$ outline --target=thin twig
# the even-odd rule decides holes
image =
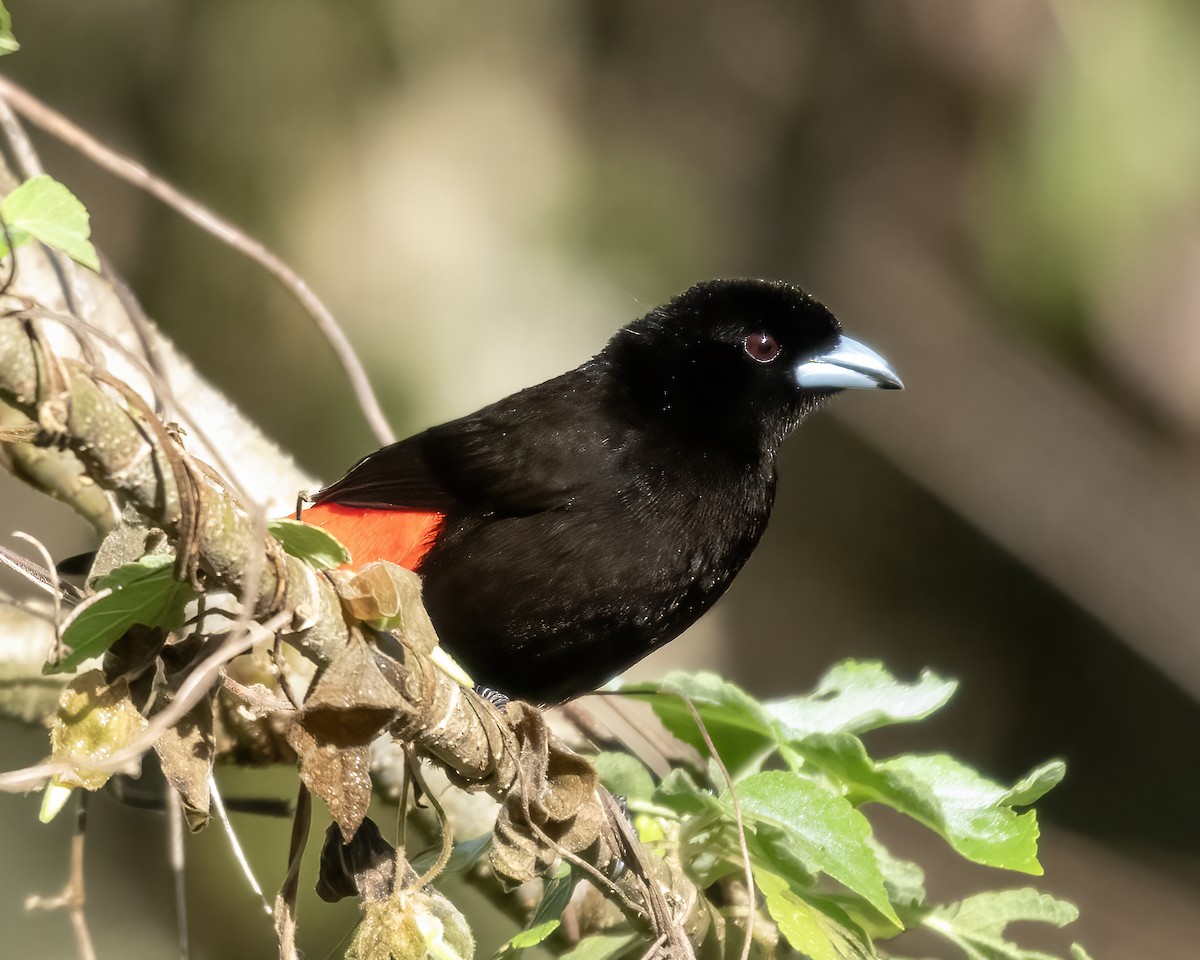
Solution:
[[[254,874],[230,821],[214,775],[209,774],[209,791],[213,807],[220,823],[225,831],[235,858],[251,888],[260,898],[265,914],[269,917],[273,915],[273,910]]]
[[[83,598],[81,593],[73,586],[59,581],[56,588],[55,579],[48,569],[6,547],[0,546],[0,564],[18,574],[43,590],[62,599],[68,599],[72,604],[80,602]]]
[[[558,707],[560,715],[574,726],[584,738],[590,741],[593,746],[601,750],[634,753],[629,744],[618,734],[600,721],[577,701],[571,701]]]
[[[66,908],[69,914],[81,960],[96,960],[96,954],[87,923],[84,908],[85,903],[84,862],[88,795],[82,791],[77,801],[75,829],[71,841],[70,866],[68,883],[58,896],[50,898],[31,896],[24,901],[26,910],[42,909],[51,910]]]
[[[742,855],[748,899],[747,924],[743,948],[740,960],[747,960],[751,949],[757,914],[756,891],[739,798],[732,778],[724,762],[717,751],[704,722],[699,712],[691,699],[681,694],[675,694],[686,704],[711,755],[718,767],[729,791]]]
[[[50,581],[50,592],[54,598],[53,611],[53,623],[55,640],[54,655],[56,660],[61,659],[62,653],[62,639],[61,608],[62,590],[59,575],[50,552],[42,542],[33,536],[22,531],[14,531],[13,536],[30,544],[39,552],[45,566],[46,574]]]
[[[69,891],[71,895],[68,906],[72,925],[80,952],[81,960],[95,960],[96,956],[84,910],[85,902],[84,861],[88,803],[90,799],[85,792],[81,792],[78,801],[75,829],[71,843],[71,866]]]
[[[7,103],[0,102],[0,128],[11,146],[13,158],[20,174],[24,179],[30,179],[45,172],[38,155],[14,112]]]
[[[658,951],[660,951],[666,943],[667,936],[664,932],[656,940],[652,942],[642,956],[642,960],[650,960],[658,955]]]
[[[179,960],[188,960],[190,953],[186,892],[184,829],[182,802],[178,792],[173,787],[168,787],[166,796],[168,819],[168,845],[169,864],[173,875],[178,936]]]
[[[411,745],[405,745],[406,774],[411,774],[413,781],[429,801],[436,814],[441,832],[442,847],[438,858],[426,873],[414,884],[409,888],[413,891],[419,891],[432,882],[442,873],[450,859],[453,849],[453,828],[439,800],[429,789],[419,769],[417,757]]]
[[[311,822],[311,794],[302,782],[298,791],[289,849],[288,871],[275,904],[275,920],[280,960],[299,960],[295,943],[296,923],[296,906],[300,867]]]
[[[227,663],[248,650],[263,639],[263,634],[248,627],[233,631],[220,646],[194,669],[182,684],[170,704],[152,717],[140,735],[128,746],[89,766],[89,772],[128,772],[165,731],[173,726],[203,698],[218,681],[221,673]],[[60,763],[44,763],[0,775],[0,792],[27,792],[41,787],[52,778],[71,774],[75,771],[72,765]],[[290,621],[291,613],[281,612],[261,625],[267,634],[273,633]],[[247,634],[235,640],[239,632]]]
[[[158,343],[157,332],[132,290],[105,254],[97,249],[102,276],[107,280],[130,322],[145,354],[145,359],[163,385],[166,398],[176,407],[169,379],[169,373]],[[156,392],[156,412],[162,415],[162,403]]]
[[[347,337],[330,311],[295,271],[260,242],[136,162],[104,145],[67,118],[6,77],[0,77],[0,97],[38,127],[72,147],[109,172],[147,192],[195,224],[259,264],[287,289],[312,319],[331,346],[348,379],[365,418],[380,444],[385,445],[394,442],[396,438],[384,414],[363,367]]]

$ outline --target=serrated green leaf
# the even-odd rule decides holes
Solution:
[[[792,890],[785,880],[767,871],[755,870],[755,881],[765,898],[768,912],[777,925],[780,932],[794,948],[813,960],[876,960],[877,956],[867,937],[847,924],[824,912]]]
[[[1057,761],[1035,771],[1013,790],[1008,790],[947,755],[904,755],[878,763],[870,759],[862,742],[851,734],[812,735],[796,745],[803,756],[848,792],[854,802],[878,801],[912,817],[944,837],[960,854],[978,863],[1039,875],[1043,872],[1037,860],[1038,827],[1035,812],[1017,813],[1011,806],[1012,795],[1023,800],[1062,776]]]
[[[1058,960],[1045,952],[1024,949],[1003,938],[1009,924],[1020,921],[1045,922],[1061,927],[1076,921],[1078,910],[1071,904],[1030,888],[1013,890],[979,894],[957,903],[935,909],[923,921],[924,925],[961,948],[971,960]]]
[[[1009,806],[1027,806],[1035,802],[1060,783],[1066,774],[1066,764],[1061,761],[1050,761],[1037,768],[1008,790],[1001,802]]]
[[[848,660],[835,666],[820,680],[816,689],[809,695],[770,702],[764,705],[765,714],[777,725],[781,737],[786,740],[797,740],[815,733],[861,733],[886,725],[924,719],[942,707],[952,696],[958,684],[926,670],[911,684],[898,680],[880,662]]]
[[[656,715],[674,736],[696,748],[703,755],[708,755],[708,748],[683,697],[694,704],[719,754],[735,778],[743,773],[756,768],[774,748],[776,740],[774,728],[761,703],[740,688],[714,674],[706,672],[691,673],[676,671],[670,673],[660,682],[623,685],[621,691],[633,694],[657,694],[649,700]]]
[[[603,785],[613,794],[634,802],[650,801],[655,789],[654,780],[642,762],[628,754],[616,752],[602,752],[591,759]]]
[[[40,175],[23,182],[0,202],[0,215],[8,226],[14,247],[31,237],[66,254],[81,264],[95,271],[100,269],[98,257],[90,241],[90,224],[86,208],[66,187],[47,175]]]
[[[19,49],[19,45],[11,29],[11,16],[2,2],[0,4],[0,55],[5,55],[14,52]]]
[[[896,858],[876,838],[872,837],[867,840],[874,851],[882,873],[890,902],[895,906],[913,909],[925,905],[926,894],[924,886],[925,876],[923,869],[916,863]]]
[[[673,811],[681,817],[694,816],[720,809],[720,805],[712,793],[698,785],[688,772],[681,768],[675,768],[663,779],[653,793],[652,800],[657,805]]]
[[[321,528],[301,521],[286,519],[268,520],[268,531],[282,546],[287,553],[319,569],[331,569],[351,562],[351,553],[333,535]]]
[[[902,923],[888,900],[883,876],[874,852],[867,842],[871,829],[866,819],[845,799],[806,777],[791,772],[769,771],[746,778],[737,787],[743,817],[751,823],[762,822],[784,830],[806,859],[822,871],[862,897],[889,920],[902,927]],[[730,798],[724,797],[725,803],[732,809]]]
[[[196,596],[190,585],[175,579],[172,556],[152,555],[118,567],[97,581],[96,588],[113,590],[111,594],[80,608],[67,623],[62,636],[63,643],[71,652],[57,664],[48,664],[43,670],[48,674],[70,671],[86,660],[103,653],[133,625],[159,627],[168,632],[183,624],[185,605]]]
[[[560,960],[614,960],[631,951],[633,947],[641,945],[641,938],[633,932],[624,933],[605,933],[592,935],[584,938],[573,948],[562,955]]]

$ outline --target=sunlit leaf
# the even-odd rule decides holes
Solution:
[[[737,788],[742,814],[750,823],[763,822],[786,831],[806,860],[862,897],[889,920],[902,927],[888,899],[883,876],[874,851],[866,841],[871,831],[867,820],[847,800],[805,777],[785,771],[769,771],[744,779]]]
[[[944,705],[952,697],[957,685],[954,681],[944,679],[929,671],[924,671],[914,683],[906,683],[897,679],[879,662],[850,660],[836,665],[823,676],[814,692],[808,695],[770,702],[764,705],[765,713],[778,725],[781,736],[790,741],[816,733],[861,733],[886,725],[924,719]]]
[[[1008,924],[1020,921],[1044,922],[1060,927],[1076,921],[1079,912],[1073,905],[1032,889],[1031,888],[979,894],[955,904],[935,909],[923,921],[924,925],[961,948],[970,960],[1060,960],[1052,955],[1022,948],[1004,938]],[[1077,960],[1082,948],[1071,950]]]
[[[64,628],[62,640],[70,653],[57,664],[48,664],[43,672],[56,673],[72,670],[82,662],[103,653],[131,627],[137,625],[173,630],[183,623],[185,605],[196,596],[190,585],[175,578],[172,557],[165,555],[152,555],[118,567],[96,582],[97,590],[109,589],[113,592],[79,608]]]
[[[960,854],[976,862],[1038,875],[1043,871],[1037,860],[1038,825],[1034,811],[1019,813],[1012,806],[1014,800],[1024,803],[1041,795],[1061,779],[1065,767],[1059,762],[1046,763],[1010,791],[947,755],[904,755],[881,762],[872,761],[859,738],[846,734],[810,736],[797,746],[803,755],[838,783],[844,785],[854,801],[878,801],[905,813],[942,835]]]
[[[92,270],[99,271],[100,267],[98,256],[90,241],[90,224],[86,208],[66,187],[47,175],[39,175],[22,183],[6,196],[0,204],[0,215],[7,225],[14,247],[31,237],[65,253],[73,259]]]
[[[1,1],[0,3],[0,56],[14,52],[19,49],[19,45],[11,29],[11,16]]]
[[[786,881],[770,872],[755,870],[755,881],[765,898],[768,911],[781,933],[794,948],[813,960],[874,960],[877,956],[867,937],[847,924],[819,909],[792,890]]]
[[[269,532],[283,547],[287,553],[300,559],[319,569],[335,568],[351,561],[351,556],[347,548],[331,534],[319,527],[299,521],[287,519],[268,520],[267,527]]]

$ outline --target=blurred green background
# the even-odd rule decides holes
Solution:
[[[784,452],[776,518],[759,552],[711,617],[640,669],[656,674],[672,663],[718,669],[762,696],[804,690],[836,658],[876,656],[908,675],[927,665],[963,681],[943,719],[903,733],[891,746],[950,751],[1002,779],[1053,755],[1069,761],[1068,780],[1043,803],[1045,888],[1078,901],[1084,916],[1072,933],[1101,957],[1184,956],[1194,952],[1200,875],[1197,746],[1200,741],[1200,474],[1200,7],[1190,0],[702,0],[684,4],[607,1],[436,4],[411,0],[9,0],[21,51],[0,68],[95,133],[246,227],[300,269],[348,328],[401,434],[466,411],[585,359],[618,326],[701,278],[725,275],[784,277],[807,287],[896,364],[909,386],[905,395],[849,396],[802,430]],[[47,167],[90,207],[96,238],[181,350],[310,470],[329,480],[374,444],[328,351],[291,301],[255,267],[53,142],[37,137]],[[174,935],[162,818],[99,799],[93,806],[87,893],[102,957],[170,956]],[[66,917],[22,912],[24,895],[55,891],[66,875],[66,824],[37,825],[37,798],[1,797],[0,955],[73,956]],[[188,846],[195,957],[271,956],[272,933],[214,829]],[[84,531],[60,510],[12,494],[3,532],[20,525],[64,553],[88,547]],[[277,886],[286,858],[286,823],[236,818],[264,884]],[[322,957],[352,925],[355,910],[309,900],[301,906],[302,945]],[[45,734],[5,724],[0,758],[10,767],[41,757]],[[241,772],[226,779],[227,793],[292,795],[290,774]],[[929,883],[939,897],[996,880],[948,863]],[[917,838],[899,838],[899,850],[941,863]]]

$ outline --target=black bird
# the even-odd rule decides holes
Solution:
[[[684,631],[721,596],[758,543],[770,516],[776,484],[776,453],[788,434],[831,395],[843,389],[902,389],[900,378],[880,355],[843,334],[833,314],[801,289],[779,281],[715,280],[699,284],[617,332],[598,354],[572,371],[370,454],[318,495],[303,519],[328,529],[350,548],[355,566],[383,558],[420,572],[425,603],[442,643],[477,681],[510,696],[550,705],[593,689]]]

